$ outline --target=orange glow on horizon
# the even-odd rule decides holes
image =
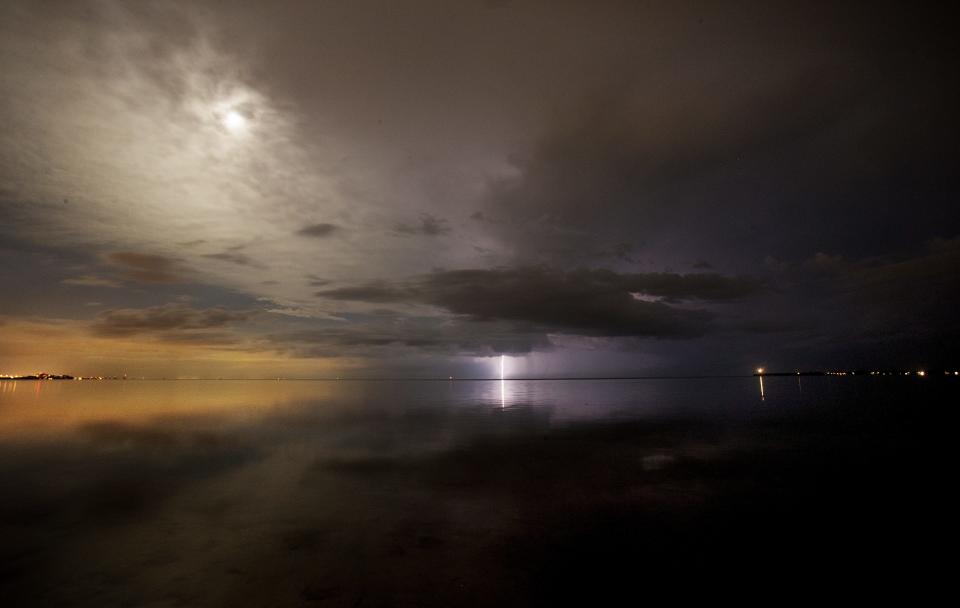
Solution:
[[[11,370],[44,370],[53,373],[87,377],[121,377],[127,375],[132,378],[251,378],[278,377],[309,378],[338,376],[349,370],[362,368],[365,362],[356,358],[297,358],[278,352],[250,337],[236,333],[236,343],[227,345],[196,343],[178,343],[143,334],[116,337],[95,335],[90,332],[88,322],[69,319],[17,319],[3,318],[2,349],[0,353],[0,369],[7,373]],[[34,375],[36,371],[25,371],[14,376]]]

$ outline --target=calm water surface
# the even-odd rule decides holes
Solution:
[[[0,601],[4,605],[153,606],[296,606],[545,605],[667,590],[675,595],[743,588],[743,577],[807,589],[839,584],[849,589],[891,574],[905,581],[936,516],[930,469],[934,411],[956,398],[960,384],[947,379],[877,378],[766,378],[762,401],[756,378],[661,380],[397,382],[203,381],[4,382],[0,384]]]

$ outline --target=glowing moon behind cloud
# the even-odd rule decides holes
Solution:
[[[234,134],[239,134],[244,132],[248,126],[248,119],[241,113],[235,110],[230,110],[225,113],[221,119],[223,126],[230,132]]]

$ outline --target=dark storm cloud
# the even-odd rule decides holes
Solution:
[[[705,333],[713,316],[709,311],[672,305],[687,301],[716,302],[737,300],[760,292],[762,285],[753,279],[706,274],[681,275],[664,273],[622,274],[603,269],[560,271],[537,267],[510,269],[440,271],[412,279],[405,283],[376,283],[321,291],[316,295],[330,299],[377,303],[402,302],[432,305],[477,321],[500,320],[527,323],[557,331],[595,336],[689,337]],[[646,301],[640,296],[647,296],[664,301]]]
[[[960,231],[960,222],[944,192],[957,189],[955,163],[950,161],[957,116],[948,109],[958,103],[956,77],[949,74],[947,33],[916,15],[899,15],[887,5],[876,6],[869,16],[838,6],[822,10],[776,3],[776,10],[724,10],[722,17],[706,6],[690,7],[690,23],[676,23],[689,11],[678,7],[674,15],[660,16],[678,36],[674,54],[656,67],[637,57],[638,76],[583,89],[575,106],[553,113],[534,145],[512,157],[516,174],[490,182],[487,205],[473,217],[522,259],[565,264],[605,252],[604,241],[653,242],[655,260],[681,254],[744,264],[769,254],[796,259],[809,255],[810,248],[839,249],[853,255],[875,255],[893,247],[910,247],[934,234],[951,236]]]
[[[340,229],[337,225],[328,223],[319,223],[306,226],[297,231],[298,235],[310,237],[322,238],[330,236],[338,232]]]
[[[960,263],[960,236],[952,239],[934,239],[928,242],[922,251],[910,257],[878,258],[848,260],[840,256],[818,253],[804,269],[817,281],[825,282],[832,294],[830,298],[840,310],[854,312],[854,321],[848,326],[868,336],[891,339],[900,336],[938,335],[938,341],[949,342],[949,337],[960,331],[960,322],[955,304],[960,300],[960,278],[957,273]]]
[[[960,281],[955,270],[960,265],[960,238],[932,240],[909,254],[854,258],[822,251],[799,263],[778,265],[770,291],[748,307],[735,307],[724,321],[729,332],[723,332],[723,346],[731,360],[741,355],[744,367],[757,359],[757,353],[775,353],[781,365],[815,369],[831,367],[930,368],[949,366],[960,357],[960,320],[956,313],[956,302],[960,300]],[[743,342],[738,336],[750,338]]]
[[[248,255],[234,251],[226,251],[213,254],[208,254],[201,256],[205,258],[223,261],[238,265],[259,268],[264,268],[264,266],[256,261]]]
[[[164,256],[130,251],[117,251],[105,254],[105,259],[112,264],[120,268],[121,272],[125,277],[138,281],[153,283],[169,283],[182,281],[182,268],[177,260]]]
[[[451,230],[448,224],[447,220],[425,213],[420,216],[419,222],[415,224],[398,223],[394,229],[397,233],[405,235],[419,235],[432,237],[448,234]]]
[[[243,321],[251,317],[252,313],[244,311],[230,311],[220,307],[198,309],[182,304],[168,304],[142,309],[118,309],[101,312],[91,327],[95,334],[107,336],[126,336],[144,333],[159,333],[184,330],[202,330],[221,327],[234,323]]]
[[[102,287],[115,288],[120,287],[120,284],[113,280],[93,275],[86,274],[74,277],[70,277],[61,281],[63,284],[68,285],[84,287]]]
[[[385,282],[375,282],[359,286],[338,288],[316,292],[317,296],[335,300],[356,301],[371,303],[385,303],[409,301],[417,301],[417,294],[415,290],[407,287],[395,285]]]
[[[178,344],[210,348],[235,350],[243,348],[244,342],[240,335],[223,331],[191,330],[174,330],[156,334],[157,338],[166,343]]]
[[[601,253],[601,255],[605,257],[607,256],[616,258],[623,261],[632,263],[635,262],[633,255],[635,247],[631,244],[622,242],[616,244],[607,251]]]
[[[684,250],[699,243],[730,246],[730,236],[742,236],[745,230],[756,230],[761,238],[746,242],[751,248],[765,245],[768,237],[784,233],[769,208],[782,204],[826,204],[816,199],[800,202],[795,192],[785,196],[763,176],[751,183],[743,179],[743,171],[757,171],[756,163],[766,163],[772,151],[791,150],[829,130],[847,110],[847,103],[808,108],[810,83],[802,75],[774,99],[738,103],[729,99],[717,109],[678,107],[675,113],[663,108],[644,108],[646,100],[635,101],[636,92],[626,91],[611,95],[612,99],[587,100],[586,107],[559,121],[528,154],[514,160],[518,176],[491,182],[482,226],[515,250],[520,259],[568,262],[590,255],[611,255],[632,263],[631,250],[610,250],[604,243],[655,240],[668,233]],[[726,182],[724,190],[713,190],[712,182],[719,178]],[[751,104],[770,107],[770,113],[759,113]],[[841,218],[845,223],[854,219],[856,211]],[[761,201],[767,207],[758,214],[754,210]],[[849,166],[860,161],[844,158],[841,162]],[[757,189],[765,200],[779,195],[778,199],[757,201]],[[800,218],[806,230],[815,214],[810,219]],[[765,167],[766,174],[786,169]],[[820,183],[821,192],[833,182]]]
[[[552,349],[552,343],[542,328],[526,323],[480,322],[453,320],[440,321],[427,318],[394,317],[387,319],[379,318],[346,326],[337,326],[320,329],[278,333],[270,336],[269,340],[280,351],[299,357],[337,357],[361,354],[371,356],[401,356],[410,350],[433,354],[448,355],[490,356],[500,354],[522,355],[532,352]]]
[[[437,271],[422,278],[421,283],[431,302],[459,311],[467,310],[471,314],[485,316],[477,312],[489,302],[496,310],[497,300],[509,308],[520,302],[530,302],[532,308],[551,300],[572,301],[584,301],[607,294],[624,294],[639,293],[663,298],[670,301],[690,300],[719,301],[740,299],[759,292],[763,286],[756,279],[742,277],[725,277],[717,274],[621,273],[604,269],[583,269],[564,271],[541,267],[526,267],[509,269]]]

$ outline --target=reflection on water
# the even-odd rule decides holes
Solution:
[[[873,550],[907,540],[887,519],[880,538],[874,527],[896,509],[900,519],[909,515],[907,496],[890,495],[887,478],[907,470],[915,479],[923,426],[909,423],[914,405],[948,399],[953,386],[811,378],[802,393],[790,378],[770,378],[761,408],[751,378],[630,381],[279,382],[271,381],[0,382],[0,594],[24,605],[522,605],[549,604],[627,587],[640,570],[661,585],[672,575],[695,576],[723,573],[730,563],[775,577],[815,552],[820,565],[854,554],[876,567],[893,567]]]

